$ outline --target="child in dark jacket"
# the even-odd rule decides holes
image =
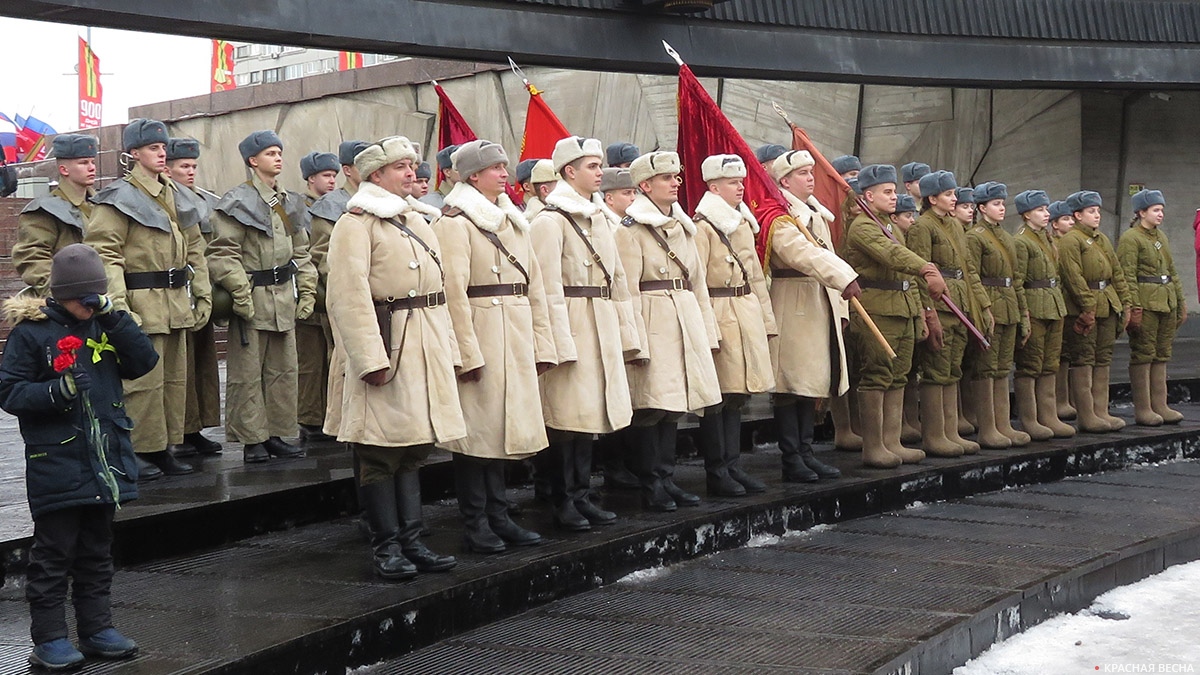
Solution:
[[[137,466],[130,438],[131,422],[123,408],[122,379],[135,379],[149,372],[159,360],[151,342],[126,312],[114,310],[108,297],[106,276],[98,254],[86,245],[73,243],[53,256],[50,279],[50,299],[18,296],[4,303],[5,318],[14,325],[0,362],[0,407],[17,417],[25,445],[28,500],[34,523],[34,541],[29,554],[26,594],[30,607],[34,648],[28,661],[53,671],[79,668],[86,655],[104,658],[127,658],[136,654],[138,645],[112,628],[110,593],[113,570],[111,551],[113,515],[119,504],[137,498]],[[71,581],[79,643],[78,650],[68,639],[65,604],[69,576]]]

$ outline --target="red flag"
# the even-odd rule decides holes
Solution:
[[[100,68],[98,56],[93,52],[89,44],[83,38],[79,38],[78,89],[78,125],[79,129],[95,128],[101,126],[102,111],[102,88],[100,80]]]
[[[815,183],[814,196],[835,215],[835,221],[829,225],[835,250],[840,243],[846,225],[843,221],[841,206],[852,189],[831,164],[817,149],[805,131],[789,121],[793,133],[792,150],[807,150],[816,162],[814,169]]]
[[[533,159],[550,159],[557,141],[572,136],[541,96],[541,92],[526,80],[525,85],[530,95],[521,150],[518,160]]]
[[[1196,264],[1197,287],[1200,290],[1200,209],[1198,209],[1194,219],[1193,226],[1195,233],[1195,238],[1194,245],[1196,253]]]
[[[776,219],[789,216],[786,204],[779,188],[757,161],[755,154],[685,64],[679,68],[679,122],[677,150],[681,160],[683,181],[680,192],[680,201],[688,212],[692,212],[707,188],[702,178],[701,164],[706,157],[717,154],[734,154],[741,157],[747,169],[744,200],[761,224],[757,245],[759,255],[765,267],[769,257],[770,232]]]
[[[211,77],[210,86],[210,92],[215,92],[236,89],[236,84],[233,73],[234,69],[234,46],[227,41],[213,39],[212,44]]]
[[[356,52],[341,51],[339,54],[339,63],[338,70],[342,71],[359,68],[363,68],[363,54]]]
[[[434,87],[439,100],[438,151],[453,145],[460,145],[477,139],[476,134],[458,110],[439,83],[434,82]],[[523,207],[523,199],[521,193],[511,184],[507,184],[506,191],[512,201],[519,207]],[[435,187],[440,187],[442,180],[442,173],[439,168],[437,172]]]

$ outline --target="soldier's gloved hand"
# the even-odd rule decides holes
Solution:
[[[862,294],[861,288],[856,279],[855,281],[850,282],[842,292],[841,296],[843,300],[849,301],[854,298],[860,298]]]
[[[1139,307],[1134,307],[1127,312],[1127,316],[1125,326],[1126,329],[1132,332],[1139,331],[1141,328],[1144,310]]]
[[[197,298],[196,299],[196,308],[193,310],[194,324],[191,331],[199,331],[209,322],[211,315],[212,307],[211,298]]]
[[[383,368],[363,375],[361,379],[369,385],[378,387],[386,384],[387,380],[388,368]]]
[[[990,337],[994,335],[996,323],[991,308],[985,308],[985,326],[986,336]]]
[[[935,301],[940,301],[947,290],[946,284],[937,266],[933,263],[929,263],[921,268],[920,273],[926,282],[927,290],[931,297]]]
[[[233,313],[238,317],[246,321],[251,321],[254,317],[254,310],[253,301],[248,298],[243,301],[234,301],[232,309]]]
[[[550,370],[554,368],[558,364],[547,362],[540,362],[536,364],[536,371],[539,376]]]
[[[1181,304],[1179,312],[1177,319],[1177,327],[1181,326],[1188,318],[1188,314],[1186,308]]]
[[[111,300],[107,295],[97,294],[88,294],[79,299],[81,304],[94,310],[95,314],[102,315],[110,313],[113,309],[113,304]]]
[[[302,295],[297,302],[296,317],[299,320],[305,320],[311,317],[315,308],[315,295]]]
[[[944,345],[944,332],[937,314],[935,310],[930,309],[924,312],[924,316],[927,334],[927,347],[935,351],[940,351]]]
[[[1084,335],[1089,334],[1094,327],[1096,322],[1094,310],[1088,310],[1080,314],[1077,318],[1073,328],[1077,334]]]
[[[482,366],[466,372],[460,373],[457,375],[459,381],[464,383],[477,382],[481,379],[482,371]]]

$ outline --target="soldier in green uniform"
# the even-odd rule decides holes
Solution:
[[[951,215],[963,228],[964,232],[971,230],[975,226],[976,208],[974,187],[960,187],[955,190],[956,203]],[[960,387],[958,404],[960,413],[958,424],[958,432],[960,436],[975,434],[977,430],[976,405],[965,405],[964,399],[970,396],[970,392],[966,392]],[[969,383],[975,380],[978,358],[977,345],[969,340],[963,362],[963,380]]]
[[[1160,227],[1164,217],[1165,199],[1160,191],[1144,189],[1133,195],[1132,201],[1135,217],[1130,229],[1121,235],[1117,249],[1117,255],[1127,283],[1131,290],[1132,308],[1129,322],[1130,344],[1130,375],[1134,399],[1136,421],[1139,425],[1154,426],[1179,423],[1184,415],[1168,407],[1167,398],[1166,364],[1170,360],[1176,331],[1187,315],[1181,283],[1176,272],[1166,235]]]
[[[294,327],[297,319],[307,318],[314,311],[317,276],[307,249],[304,234],[297,226],[306,207],[300,194],[285,192],[276,181],[282,170],[283,143],[273,131],[255,131],[238,144],[240,153],[252,173],[251,179],[231,189],[221,200],[214,215],[215,236],[208,249],[213,281],[227,288],[233,299],[234,318],[227,347],[226,426],[227,438],[244,444],[244,462],[251,463],[267,461],[271,456],[285,458],[302,456],[303,450],[282,440],[296,431],[297,359]]]
[[[1071,401],[1069,378],[1069,359],[1060,349],[1060,366],[1056,375],[1056,382],[1055,387],[1056,395],[1057,415],[1060,420],[1069,421],[1076,419],[1077,412]],[[1049,207],[1050,219],[1050,224],[1047,230],[1051,241],[1055,243],[1055,251],[1059,239],[1074,227],[1074,218],[1065,200],[1058,200],[1051,203]],[[1066,322],[1064,316],[1064,340],[1071,327]],[[1059,288],[1062,293],[1061,274],[1059,280]]]
[[[196,454],[215,455],[222,451],[221,444],[206,437],[201,433],[202,429],[221,426],[220,378],[214,324],[210,321],[197,329],[188,332],[186,337],[188,354],[185,414],[183,444],[176,449],[176,457],[184,457]],[[198,224],[206,244],[212,237],[211,212],[219,199],[218,195],[196,186],[196,171],[200,148],[198,140],[187,138],[170,138],[167,145],[167,173],[179,184],[193,193],[204,206],[204,216]]]
[[[205,256],[205,241],[199,226],[203,213],[196,197],[166,175],[168,137],[165,125],[158,120],[134,119],[122,131],[122,146],[135,162],[125,177],[103,188],[93,199],[97,203],[83,240],[100,254],[108,273],[109,295],[117,309],[127,310],[152,341],[160,359],[150,374],[124,383],[125,407],[133,423],[132,442],[139,461],[139,480],[191,473],[194,468],[175,459],[173,451],[183,443],[188,359],[186,333],[207,323],[211,310],[211,288]]]
[[[935,316],[923,314],[920,296],[913,293],[917,277],[924,279],[929,297],[938,300],[947,288],[936,265],[928,262],[904,246],[904,228],[887,225],[896,242],[892,240],[868,214],[860,214],[846,229],[844,257],[857,273],[862,292],[861,302],[898,356],[893,359],[883,349],[858,313],[852,314],[849,327],[850,353],[855,355],[852,365],[856,381],[864,466],[878,468],[894,468],[903,462],[914,463],[924,458],[925,452],[904,447],[900,439],[902,398],[912,364],[915,344],[923,322],[930,321],[930,341],[941,340],[941,328]],[[895,168],[887,165],[869,165],[858,174],[859,186],[869,206],[881,220],[888,217],[899,208],[916,210],[910,196],[904,195],[911,204],[898,205]],[[940,406],[926,419],[926,428],[932,433],[941,427],[942,413]],[[944,451],[962,450],[943,438]],[[927,401],[940,404],[940,397],[931,395]],[[898,220],[911,222],[911,214]]]
[[[1075,429],[1061,421],[1057,414],[1056,394],[1056,375],[1059,368],[1066,308],[1058,280],[1058,252],[1048,230],[1050,216],[1048,195],[1042,190],[1028,190],[1016,195],[1014,202],[1023,223],[1014,238],[1016,255],[1016,273],[1013,286],[1023,291],[1029,329],[1015,351],[1016,374],[1014,385],[1019,416],[1024,430],[1035,440],[1046,440],[1053,437],[1068,438],[1075,435]]]
[[[920,179],[926,175],[932,172],[931,167],[927,164],[919,162],[911,162],[902,166],[901,171],[905,192],[912,197],[920,204],[922,199],[919,183]]]
[[[1128,323],[1128,313],[1132,300],[1128,285],[1110,241],[1100,230],[1102,199],[1095,191],[1079,191],[1068,197],[1067,204],[1076,222],[1072,229],[1059,240],[1060,278],[1064,286],[1067,314],[1063,349],[1072,366],[1069,373],[1072,398],[1076,405],[1080,430],[1092,433],[1115,431],[1125,427],[1122,420],[1109,414],[1109,373],[1115,339]]]
[[[85,229],[94,207],[89,198],[95,193],[92,189],[96,176],[97,141],[95,137],[79,134],[60,134],[54,138],[52,148],[59,180],[57,187],[46,196],[32,200],[21,212],[18,218],[17,240],[12,249],[12,262],[23,282],[40,295],[46,295],[52,256],[67,245],[82,242]]]
[[[862,163],[858,157],[853,155],[843,155],[832,160],[831,164],[834,169],[843,179],[848,181],[857,177],[863,167]]]
[[[975,367],[972,381],[979,429],[978,442],[985,448],[1023,447],[1031,441],[1030,435],[1011,426],[1010,403],[1008,379],[1013,367],[1014,352],[1018,339],[1028,334],[1024,290],[1015,284],[1016,256],[1014,238],[1000,225],[1006,214],[1007,186],[991,180],[976,187],[974,196],[979,217],[978,224],[966,233],[970,260],[980,274],[980,281],[990,299],[994,325],[991,349],[979,350],[975,344],[968,350]]]
[[[323,427],[326,409],[331,347],[327,337],[329,333],[326,314],[314,311],[310,317],[296,320],[295,333],[298,369],[297,374],[297,415],[302,440],[306,441],[323,440]],[[305,209],[297,229],[303,236],[311,258],[313,238],[311,207],[322,197],[336,189],[336,180],[341,164],[338,156],[332,153],[313,152],[300,158],[301,175],[306,180]],[[327,234],[324,242],[327,247]]]
[[[965,232],[952,214],[955,205],[957,185],[953,174],[944,170],[925,174],[919,181],[924,209],[908,234],[907,246],[920,257],[936,264],[945,280],[951,300],[969,317],[982,324],[985,334],[991,331],[992,324],[990,300],[980,283],[978,273],[968,254]],[[923,447],[927,454],[950,457],[977,452],[979,445],[960,437],[958,430],[958,389],[962,374],[962,363],[968,337],[966,327],[941,304],[935,309],[932,300],[923,298],[927,318],[934,312],[943,332],[943,346],[940,350],[931,348],[936,343],[929,341],[917,348],[922,380],[922,398],[941,396],[944,436],[951,444],[942,443],[936,432],[923,432]],[[936,394],[933,386],[941,388]]]

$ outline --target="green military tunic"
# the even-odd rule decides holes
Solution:
[[[1066,307],[1059,281],[1057,245],[1051,239],[1048,226],[1039,231],[1026,224],[1019,230],[1014,238],[1017,263],[1014,285],[1023,290],[1024,301],[1029,315],[1029,337],[1025,344],[1017,348],[1015,356],[1018,377],[1035,377],[1056,373],[1059,367]]]
[[[980,283],[978,271],[969,254],[965,234],[961,225],[952,215],[939,216],[930,208],[921,215],[907,233],[906,242],[909,249],[925,260],[935,263],[939,268],[945,281],[950,299],[969,317],[979,325],[984,310],[990,308],[991,300]],[[968,337],[967,329],[942,303],[935,308],[944,333],[944,346],[936,351],[923,344],[917,350],[922,379],[926,383],[946,386],[957,383],[962,377],[962,364]],[[924,292],[921,297],[926,307],[934,307],[932,302]]]
[[[904,246],[905,233],[889,224],[885,226],[899,242],[892,241],[868,215],[860,214],[850,225],[843,238],[842,256],[859,275],[858,282],[862,289],[861,304],[874,321],[897,355],[895,359],[889,357],[867,326],[860,314],[852,314],[849,330],[852,377],[860,390],[889,390],[904,389],[911,369],[923,308],[917,288],[917,275],[928,262]],[[881,220],[887,217],[879,213]]]
[[[303,231],[287,227],[279,213],[268,207],[269,219],[255,217],[247,213],[261,213],[273,198],[286,204],[287,194],[281,188],[268,186],[256,175],[249,186],[239,186],[225,196],[214,215],[215,236],[208,249],[213,281],[229,289],[237,318],[231,322],[227,351],[226,428],[227,438],[252,446],[273,437],[291,437],[296,431],[297,379],[297,357],[294,327],[297,319],[309,316],[315,303],[316,273],[304,243]],[[266,280],[250,281],[254,271],[280,279],[280,284]],[[248,203],[254,211],[237,209],[237,203]]]
[[[24,283],[31,287],[40,295],[47,295],[52,256],[66,246],[83,241],[84,230],[93,213],[94,205],[89,199],[93,192],[89,190],[80,191],[66,181],[61,183],[45,197],[33,201],[19,214],[17,240],[11,251],[13,264]]]
[[[202,327],[187,333],[188,366],[187,377],[185,422],[184,429],[185,434],[195,433],[207,428],[221,426],[221,416],[219,361],[215,338],[215,326],[211,320]],[[209,215],[200,222],[199,227],[206,245],[212,238],[213,228],[211,220],[211,210],[220,198],[209,191],[193,187],[192,192],[209,207]]]
[[[995,379],[1007,377],[1012,368],[1018,329],[1023,333],[1029,331],[1025,321],[1026,306],[1023,287],[1015,283],[1017,255],[1013,238],[1001,225],[983,219],[966,234],[970,259],[978,271],[981,283],[990,301],[995,324],[991,348],[986,350],[974,346],[969,352],[969,357],[974,363],[974,379]]]
[[[1168,361],[1172,354],[1172,345],[1185,305],[1181,283],[1176,272],[1166,235],[1160,228],[1146,228],[1136,224],[1121,235],[1117,249],[1117,257],[1130,290],[1132,306],[1143,310],[1141,329],[1130,331],[1131,365]]]
[[[1058,242],[1060,261],[1059,268],[1067,311],[1063,345],[1064,355],[1073,367],[1086,366],[1101,367],[1111,365],[1113,346],[1122,326],[1122,311],[1131,305],[1130,290],[1110,241],[1102,232],[1077,223]],[[1081,334],[1073,328],[1075,322],[1083,312],[1095,312],[1096,325],[1087,335]]]
[[[327,340],[327,315],[323,312],[316,312],[304,319],[297,319],[295,331],[298,362],[298,384],[297,417],[301,425],[319,428],[323,426],[327,404],[326,394],[328,385],[330,358],[330,347]],[[309,254],[315,269],[316,263],[312,245],[313,234],[311,226],[297,232]],[[309,192],[304,195],[305,207],[310,209],[320,197]]]

